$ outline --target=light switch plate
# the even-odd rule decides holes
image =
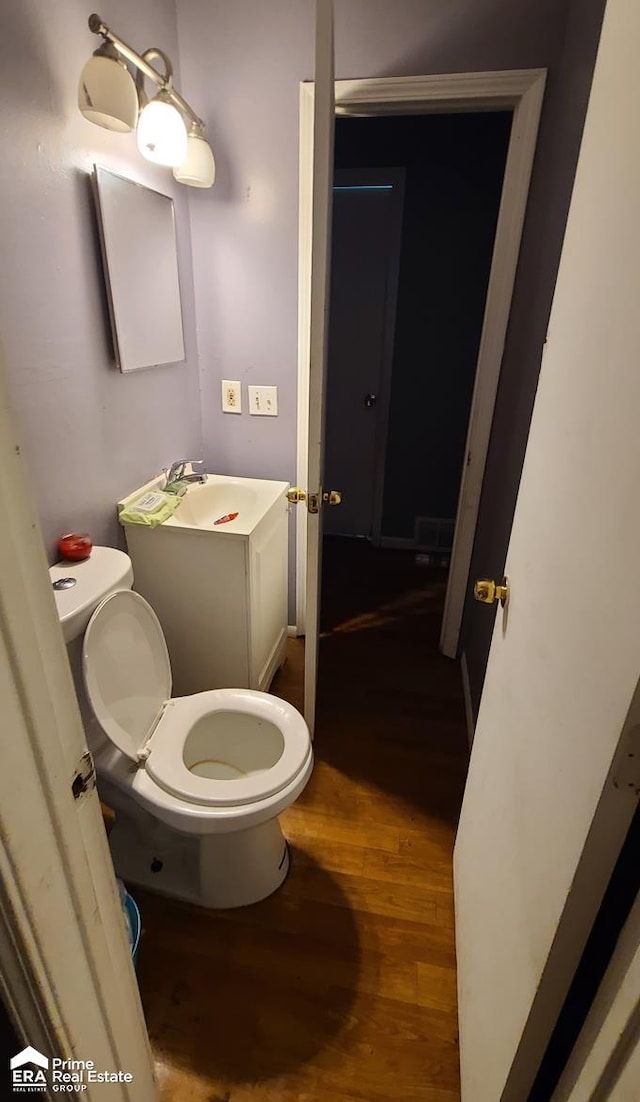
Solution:
[[[277,386],[248,386],[249,398],[249,411],[251,415],[273,416],[277,416],[278,412],[278,407]]]
[[[221,380],[222,404],[222,412],[241,414],[241,385],[239,381]]]

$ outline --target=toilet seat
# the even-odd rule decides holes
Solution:
[[[223,806],[247,804],[274,795],[289,784],[304,767],[311,753],[311,745],[307,727],[301,715],[283,701],[268,694],[246,689],[218,689],[172,700],[168,704],[150,742],[150,753],[145,763],[147,771],[160,787],[186,801],[207,806]],[[282,743],[281,752],[273,764],[235,778],[215,779],[193,773],[185,763],[185,749],[197,725],[209,725],[212,743],[211,756],[216,754],[216,742],[222,741],[226,717],[235,717],[243,721],[249,735],[259,739],[262,731],[269,731],[268,725],[280,732]],[[207,738],[206,728],[202,739]]]
[[[171,670],[165,638],[154,610],[139,594],[123,589],[107,596],[93,612],[83,640],[83,669],[87,693],[100,725],[116,748],[134,763],[141,765],[160,788],[189,803],[205,806],[226,806],[248,804],[268,797],[285,788],[306,765],[312,753],[308,729],[301,715],[290,704],[268,694],[246,689],[217,689],[171,700]],[[195,767],[220,773],[217,777],[198,775],[190,770]]]

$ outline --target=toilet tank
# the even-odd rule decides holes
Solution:
[[[94,546],[90,557],[80,562],[62,561],[52,566],[49,571],[65,642],[69,642],[83,635],[93,611],[106,596],[115,590],[132,588],[133,574],[131,561],[128,555],[117,549],[109,547]]]
[[[133,581],[132,562],[126,553],[112,547],[94,546],[90,557],[80,562],[63,561],[51,566],[49,572],[54,591],[58,614],[62,628],[85,731],[89,746],[94,753],[104,741],[104,735],[96,721],[86,697],[82,672],[82,646],[84,634],[93,611],[108,594],[121,589],[131,589]]]

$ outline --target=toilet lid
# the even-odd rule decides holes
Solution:
[[[156,614],[143,597],[131,590],[121,590],[108,595],[95,610],[88,624],[83,643],[83,672],[88,699],[103,730],[120,751],[133,761],[138,761],[138,754],[146,744],[162,713],[165,702],[170,699],[172,683],[170,663],[164,635]]]

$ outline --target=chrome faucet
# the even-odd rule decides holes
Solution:
[[[175,492],[177,486],[181,483],[205,483],[207,478],[206,473],[203,468],[200,472],[194,471],[194,467],[197,466],[204,468],[204,460],[193,460],[182,459],[174,461],[168,469],[164,468],[165,480],[164,490],[168,492]],[[191,473],[186,473],[187,466],[191,466]]]

